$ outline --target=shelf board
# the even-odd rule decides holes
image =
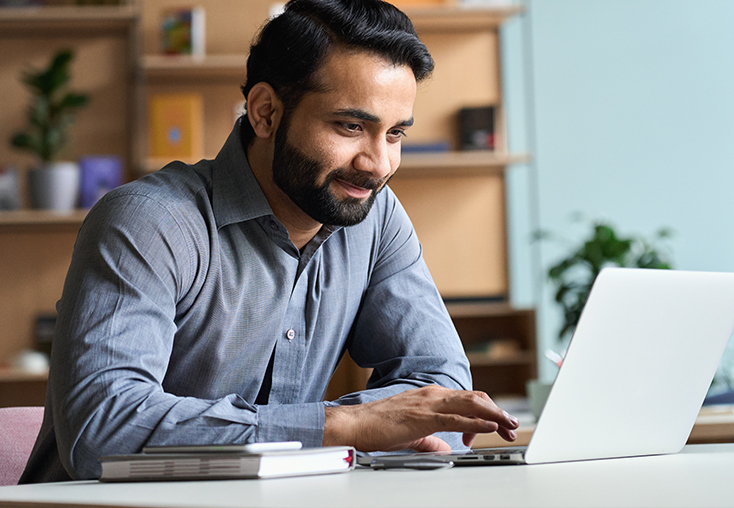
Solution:
[[[505,355],[498,357],[493,357],[480,353],[467,353],[467,357],[472,367],[487,367],[509,365],[532,365],[536,361],[535,357],[535,353],[527,351],[521,351],[510,355]]]
[[[512,4],[504,6],[493,7],[477,6],[465,6],[459,5],[440,7],[407,8],[403,11],[410,17],[418,34],[430,32],[448,32],[495,29],[508,18],[525,12],[524,6],[520,4]]]
[[[399,171],[396,173],[396,177],[445,176],[496,173],[504,172],[505,166],[529,162],[530,158],[529,154],[513,154],[482,150],[474,151],[460,151],[425,153],[411,153],[403,154]]]
[[[411,153],[403,155],[401,165],[394,178],[416,178],[434,176],[454,176],[483,175],[503,172],[507,166],[528,162],[531,158],[526,154],[505,154],[489,151],[457,151],[453,152],[440,152],[415,154]],[[156,171],[168,164],[173,159],[147,158],[141,172],[145,174]],[[197,163],[199,159],[186,159],[182,161],[190,164]],[[213,159],[215,156],[209,156],[204,159]]]
[[[68,212],[61,212],[42,210],[30,210],[0,211],[0,228],[13,227],[40,226],[71,226],[80,227],[88,212],[85,208]]]
[[[525,308],[516,308],[505,302],[463,302],[459,303],[453,302],[447,302],[446,307],[449,313],[452,318],[484,317],[521,315],[534,312],[533,309]]]
[[[136,23],[139,15],[138,9],[130,4],[120,6],[66,6],[44,7],[0,7],[0,28],[4,36],[29,33],[38,34],[40,29],[46,33],[62,31],[66,33],[82,32],[87,33],[107,33],[111,30],[126,31]]]
[[[140,65],[144,74],[147,79],[177,79],[222,78],[228,78],[244,80],[245,75],[247,58],[246,54],[216,54],[199,57],[184,55],[146,55],[142,57]]]
[[[46,381],[48,377],[48,372],[38,373],[40,372],[30,372],[16,368],[6,367],[2,367],[0,370],[0,382],[6,383],[7,382],[29,382]]]

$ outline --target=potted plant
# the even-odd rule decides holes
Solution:
[[[574,331],[595,279],[603,268],[608,266],[665,269],[670,269],[672,265],[670,251],[664,247],[664,242],[672,236],[672,231],[666,227],[658,230],[650,240],[638,236],[620,237],[611,224],[603,221],[591,222],[591,232],[579,245],[572,247],[568,255],[549,268],[547,275],[555,290],[555,302],[560,306],[563,317],[563,322],[558,334],[558,342],[563,342]],[[538,238],[554,238],[549,233],[539,233]]]
[[[79,187],[79,169],[76,162],[58,161],[58,157],[68,141],[68,130],[74,120],[74,113],[89,102],[89,95],[67,90],[71,76],[69,68],[74,54],[69,50],[62,50],[55,55],[45,69],[23,73],[22,80],[29,89],[33,97],[28,109],[28,126],[26,130],[14,134],[10,140],[12,147],[30,152],[36,157],[36,164],[29,172],[29,190],[32,206],[38,208],[60,210],[69,210],[75,208]]]
[[[672,267],[670,250],[663,244],[672,236],[672,231],[666,227],[658,230],[650,240],[637,236],[621,237],[612,225],[603,221],[591,221],[589,234],[581,240],[581,244],[572,244],[567,255],[548,269],[547,276],[554,288],[554,298],[562,313],[563,319],[558,335],[559,345],[563,346],[576,327],[594,282],[601,270],[608,266],[667,269]],[[531,410],[535,417],[539,416],[553,383],[540,380],[530,380],[526,387]],[[535,234],[537,240],[561,240],[556,236],[544,230]],[[545,354],[559,365],[563,358],[549,349]]]

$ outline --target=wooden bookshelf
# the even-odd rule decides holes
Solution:
[[[524,12],[524,6],[520,5],[496,6],[498,7],[475,6],[448,5],[441,6],[405,8],[404,12],[409,15],[418,33],[437,32],[464,32],[469,31],[492,30],[497,28],[510,17],[515,16]]]
[[[181,79],[188,81],[217,78],[244,80],[247,54],[222,54],[220,55],[208,55],[203,57],[161,55],[146,55],[142,57],[140,64],[147,80],[153,81],[158,80]]]
[[[46,373],[30,373],[20,370],[6,367],[0,369],[0,407],[35,406],[44,406],[48,374]]]
[[[508,153],[502,104],[499,27],[506,19],[524,12],[521,5],[473,9],[454,6],[405,9],[438,64],[433,77],[420,86],[415,108],[416,125],[410,130],[409,140],[418,144],[447,141],[453,150],[443,153],[404,153],[401,166],[391,184],[411,217],[422,242],[426,261],[444,297],[509,298],[506,226],[505,172],[509,165],[528,161],[529,155]],[[79,49],[74,87],[96,90],[90,110],[81,114],[73,136],[80,143],[76,152],[125,154],[128,174],[132,178],[161,168],[169,161],[146,158],[146,95],[171,92],[199,92],[204,97],[204,156],[214,157],[230,132],[237,103],[243,101],[238,87],[245,79],[246,54],[253,35],[268,15],[270,0],[253,0],[244,5],[238,0],[200,0],[207,13],[207,57],[199,58],[157,55],[159,13],[170,0],[148,0],[115,6],[89,7],[0,8],[0,28],[7,37],[0,41],[0,48],[12,54],[50,54],[48,47],[63,43]],[[4,247],[0,252],[4,288],[0,288],[0,326],[8,330],[0,344],[0,361],[32,343],[33,320],[39,312],[51,312],[60,293],[76,233],[87,212],[79,211],[64,215],[38,211],[0,212],[0,231]],[[514,338],[520,347],[516,355],[503,358],[489,358],[470,353],[475,385],[492,393],[523,393],[525,380],[535,375],[535,316],[532,309],[516,309],[497,303],[449,304],[449,311],[466,346],[495,337]],[[491,105],[496,108],[496,151],[458,152],[456,113],[461,107]],[[26,102],[16,87],[0,113],[16,119],[22,112],[14,103]],[[363,372],[351,370],[344,385],[350,390],[366,379]],[[14,158],[6,148],[0,148],[0,157],[22,169],[27,160]],[[13,87],[24,62],[16,58],[8,68]]]
[[[470,362],[475,389],[487,392],[490,396],[505,395],[521,396],[525,394],[525,381],[537,377],[536,330],[535,309],[517,309],[506,303],[481,302],[454,303],[449,301],[447,308],[467,352],[467,356]],[[513,350],[495,356],[471,351],[478,345],[490,344],[494,341],[510,342],[514,346]]]
[[[529,162],[530,158],[529,154],[514,154],[483,150],[481,151],[462,151],[423,153],[413,153],[403,154],[400,167],[394,178],[410,178],[436,176],[462,176],[496,174],[505,171],[507,167],[516,164]]]
[[[53,227],[58,226],[63,226],[80,227],[88,211],[88,210],[79,209],[68,212],[58,212],[43,210],[28,210],[6,211],[0,211],[0,230],[9,228],[28,227],[49,226]]]
[[[0,138],[7,140],[13,132],[24,127],[29,94],[19,79],[25,70],[42,68],[54,53],[62,49],[72,49],[76,55],[72,65],[72,88],[91,94],[90,105],[79,111],[71,132],[71,142],[63,154],[64,159],[75,160],[84,155],[108,154],[122,157],[127,170],[136,165],[132,139],[136,128],[137,79],[139,7],[130,1],[117,6],[56,6],[0,8],[0,49],[3,53],[3,65],[0,69],[0,86],[3,90],[3,100],[0,104]],[[0,364],[6,363],[23,349],[33,348],[35,319],[42,314],[53,313],[63,286],[77,232],[86,215],[87,210],[77,210],[67,213],[24,209],[0,212]],[[42,403],[46,380],[0,376],[0,389],[4,395],[11,394],[19,405]],[[6,141],[0,146],[1,164],[17,168],[21,195],[25,199],[27,169],[35,163],[31,156],[12,150]],[[23,396],[36,398],[24,403]],[[32,392],[23,391],[30,384]]]
[[[37,35],[42,32],[45,36],[63,33],[72,33],[81,31],[89,34],[108,33],[112,31],[128,31],[138,20],[138,9],[131,5],[122,5],[118,6],[51,6],[29,7],[0,7],[0,28],[4,36],[23,34]]]

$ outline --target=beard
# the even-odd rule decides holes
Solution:
[[[340,168],[329,171],[322,184],[318,184],[318,178],[327,171],[324,164],[306,155],[288,142],[288,119],[284,117],[280,127],[276,133],[272,171],[274,183],[305,213],[321,224],[337,226],[353,226],[363,221],[367,216],[379,192],[387,183],[390,177],[382,179],[373,178],[362,172]],[[341,180],[358,187],[373,190],[365,200],[349,197],[344,199],[338,199],[331,190],[331,185],[334,180]]]

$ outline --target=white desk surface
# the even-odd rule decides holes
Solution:
[[[357,470],[352,473],[282,479],[193,482],[120,483],[76,482],[0,487],[0,507],[94,506],[177,507],[337,507],[485,507],[498,506],[569,507],[643,507],[652,506],[709,507],[734,506],[734,444],[687,445],[681,453],[673,455],[525,466],[469,467],[430,471],[391,470],[387,471]]]

